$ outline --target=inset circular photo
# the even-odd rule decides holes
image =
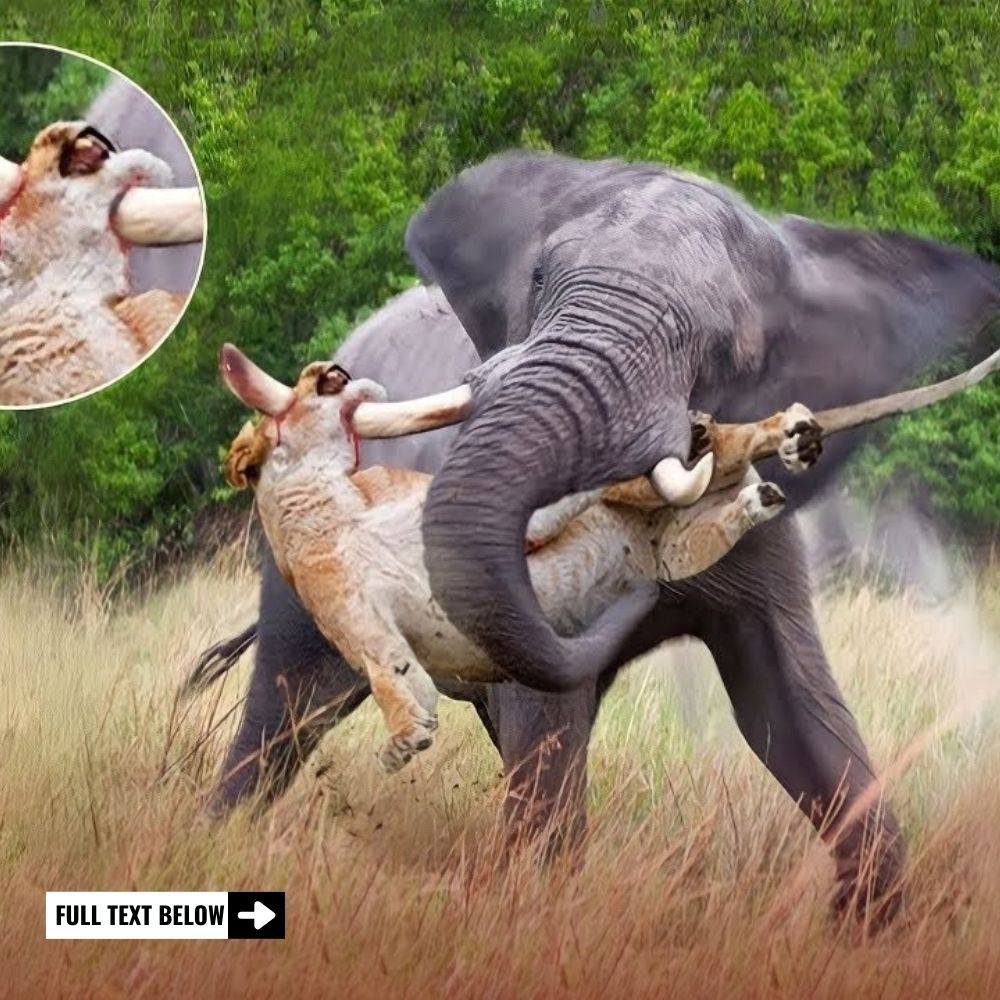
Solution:
[[[5,95],[0,114],[0,408],[30,408],[68,402],[98,390],[127,375],[164,341],[181,317],[195,287],[203,260],[206,223],[202,188],[194,161],[182,135],[153,97],[118,72],[82,54],[35,44],[0,43],[0,91]]]

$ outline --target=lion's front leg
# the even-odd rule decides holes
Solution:
[[[782,414],[757,423],[739,424],[718,424],[710,414],[690,410],[691,443],[687,464],[692,465],[711,451],[714,456],[713,474],[707,494],[741,483],[748,474],[756,452],[764,442],[773,441],[775,450],[784,439],[778,421]],[[646,510],[657,510],[665,507],[664,503],[646,475],[609,487],[603,495],[604,502]]]
[[[822,429],[812,412],[801,403],[795,404],[759,422],[739,424],[719,424],[711,415],[696,411],[690,411],[691,437],[689,464],[693,464],[710,451],[714,454],[713,476],[706,495],[742,484],[748,487],[742,512],[757,520],[740,519],[738,508],[734,508],[725,520],[725,534],[720,545],[732,536],[738,525],[753,526],[765,513],[772,517],[775,505],[784,502],[784,497],[776,486],[770,485],[763,500],[747,480],[755,461],[778,454],[785,467],[794,472],[804,471],[816,463],[822,451]],[[603,502],[646,510],[660,510],[665,504],[648,478],[643,476],[608,487],[601,495]],[[577,494],[535,513],[532,519],[540,535],[548,526],[557,525],[561,531],[570,519],[592,503],[591,494]],[[532,528],[529,522],[528,552],[539,546],[531,544]],[[585,497],[586,502],[574,509],[569,503]],[[700,523],[697,533],[700,537],[710,526]],[[546,541],[558,533],[550,528]],[[691,510],[705,512],[700,503]],[[738,535],[728,543],[730,548],[738,539]],[[761,508],[750,513],[755,504]]]

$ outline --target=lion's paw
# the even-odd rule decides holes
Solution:
[[[781,490],[776,484],[767,482],[753,484],[743,488],[738,495],[738,501],[752,524],[757,525],[773,519],[782,511],[786,500],[785,496]]]
[[[781,425],[784,437],[778,451],[780,459],[786,468],[793,472],[802,472],[812,467],[822,454],[822,429],[812,412],[802,404],[796,402],[783,413]]]
[[[689,411],[688,415],[691,429],[691,441],[689,455],[689,462],[695,462],[712,450],[716,423],[713,416],[700,411]]]
[[[430,717],[423,722],[415,725],[403,733],[393,734],[377,755],[380,766],[387,773],[397,772],[409,762],[415,754],[429,748],[433,742],[433,734],[438,724],[436,717]]]

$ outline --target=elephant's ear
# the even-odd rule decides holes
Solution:
[[[778,223],[789,252],[791,271],[787,304],[787,342],[779,333],[769,345],[769,360],[777,370],[764,374],[802,387],[797,396],[805,398],[804,382],[816,382],[809,406],[835,405],[834,398],[845,403],[890,391],[928,364],[970,342],[1000,315],[1000,269],[957,248],[906,234],[837,228],[790,215]]]
[[[838,228],[791,215],[776,222],[788,250],[789,270],[786,288],[767,326],[763,366],[713,396],[718,402],[716,415],[728,420],[755,419],[798,400],[817,410],[856,402],[895,391],[929,365],[965,346],[976,359],[989,353],[1000,316],[1000,269],[959,249],[909,235]],[[859,442],[863,431],[832,437],[814,474],[790,479],[772,462],[761,470],[778,481],[794,501],[803,501],[821,489]]]
[[[411,219],[406,234],[406,248],[423,280],[438,284],[484,360],[507,345],[521,342],[528,334],[533,269],[546,238],[565,223],[589,211],[627,184],[629,167],[615,161],[587,162],[539,152],[505,152],[469,169],[439,189]]]

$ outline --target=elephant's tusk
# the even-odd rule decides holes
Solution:
[[[4,204],[13,197],[21,183],[22,177],[22,170],[21,166],[0,156],[0,205]]]
[[[688,507],[698,501],[706,491],[712,478],[714,463],[714,454],[710,451],[700,459],[692,469],[687,469],[677,457],[669,457],[662,460],[653,468],[650,478],[654,488],[667,505],[675,507]]]
[[[195,187],[183,188],[155,188],[135,187],[126,192],[119,204],[113,218],[115,228],[122,237],[132,243],[143,245],[169,245],[196,242],[204,239],[204,211],[199,190]]]
[[[354,413],[352,423],[354,432],[361,438],[389,438],[427,431],[461,422],[473,411],[472,390],[465,384],[440,393],[410,400],[393,402],[361,402]]]
[[[220,349],[219,362],[220,372],[231,391],[248,406],[262,413],[275,417],[284,414],[296,399],[294,391],[262,370],[232,344],[227,343]]]

